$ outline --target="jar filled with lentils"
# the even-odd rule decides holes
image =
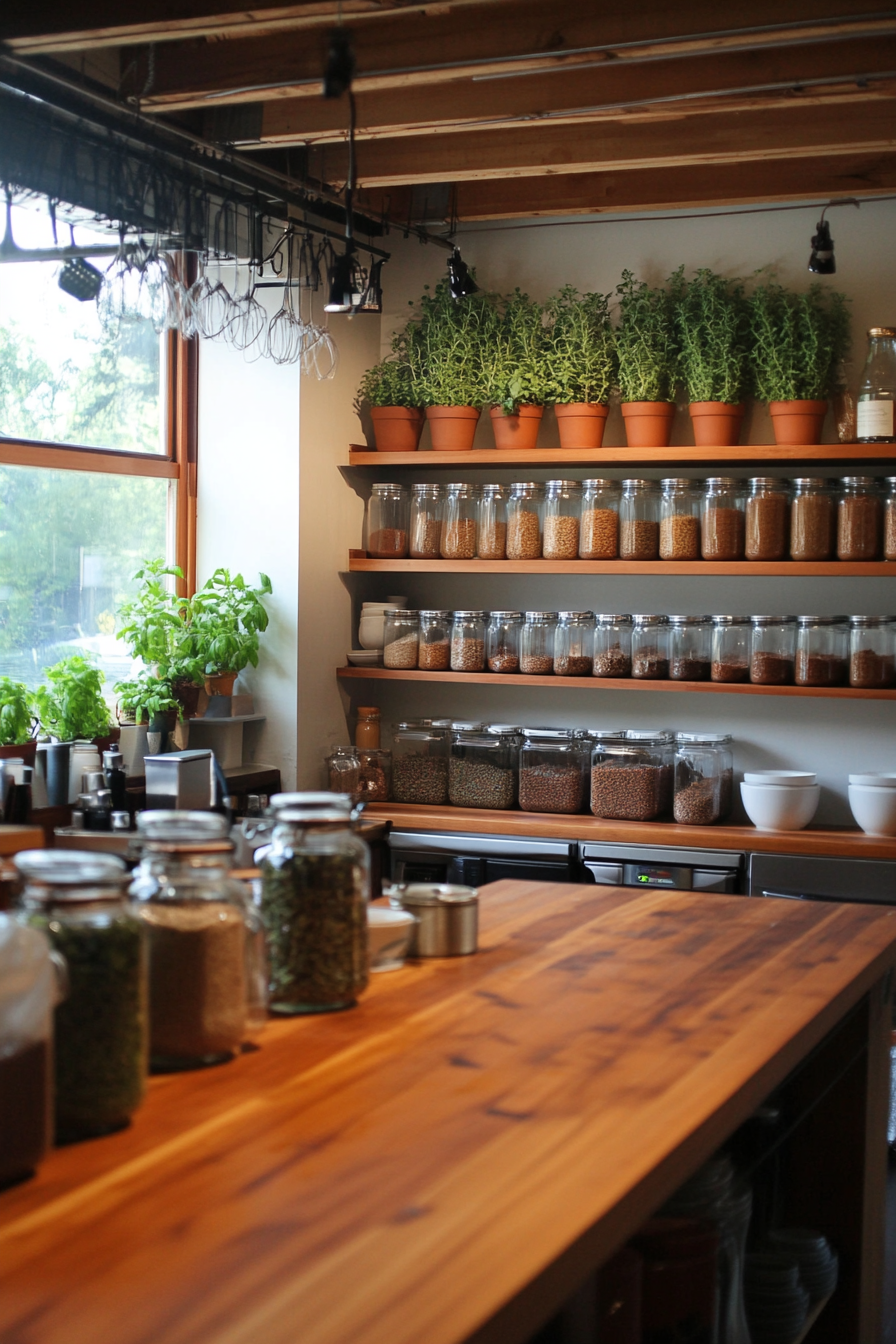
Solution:
[[[757,561],[772,561],[786,558],[788,547],[789,495],[786,483],[771,477],[758,477],[750,479],[745,511],[745,559]]]
[[[883,500],[883,559],[888,560],[896,560],[896,477],[889,477],[884,480],[885,493]]]
[[[327,788],[331,793],[349,796],[354,803],[359,800],[361,792],[360,785],[360,759],[357,748],[352,745],[340,745],[334,747],[324,761],[327,774]]]
[[[744,489],[742,481],[731,477],[713,477],[706,479],[701,514],[701,557],[706,560],[734,561],[744,558],[745,527],[744,522]]]
[[[403,486],[393,483],[375,483],[372,488],[368,511],[368,530],[367,553],[370,558],[397,559],[408,557],[409,504],[407,494]]]
[[[535,611],[526,611],[520,639],[520,670],[523,674],[534,675],[550,675],[554,669],[554,637],[558,616],[557,612]]]
[[[849,623],[845,616],[798,616],[797,621],[797,632],[795,666],[795,685],[802,686],[830,687],[846,685],[848,678]]]
[[[663,615],[640,615],[632,615],[632,660],[631,677],[638,679],[669,679],[669,630],[667,617]]]
[[[896,686],[896,619],[885,616],[851,616],[850,621],[849,646],[849,686],[862,689],[887,688]]]
[[[711,663],[711,626],[708,618],[700,616],[673,615],[668,617],[669,633],[669,679],[684,681],[701,681],[710,679]]]
[[[536,482],[517,482],[512,485],[507,505],[507,526],[506,555],[508,560],[530,560],[540,558],[542,553],[542,533],[543,487]]]
[[[453,613],[448,610],[430,609],[419,611],[419,622],[418,668],[427,671],[448,671],[450,666],[450,642]]]
[[[659,555],[662,560],[696,560],[700,558],[700,512],[702,492],[699,485],[686,478],[667,478],[661,481],[662,495],[660,514],[660,530]]]
[[[677,733],[675,739],[676,747],[680,749],[699,744],[705,747],[711,747],[717,755],[719,771],[719,807],[718,820],[723,821],[728,818],[732,810],[734,798],[734,784],[732,735],[724,733],[697,732],[695,733]]]
[[[506,506],[506,491],[501,484],[486,484],[480,487],[477,518],[477,558],[488,560],[504,560],[506,556],[507,513]]]
[[[594,617],[591,611],[560,611],[554,637],[554,673],[559,676],[590,676],[592,672]]]
[[[431,722],[408,720],[393,725],[392,796],[395,802],[437,805],[448,802],[448,730]]]
[[[580,531],[579,558],[595,560],[616,558],[618,554],[620,489],[616,482],[606,478],[591,478],[582,482],[582,507]]]
[[[493,724],[475,730],[452,728],[449,764],[449,798],[452,806],[506,810],[516,805],[520,741],[520,728],[511,725]]]
[[[842,561],[864,561],[877,559],[881,547],[882,519],[883,509],[877,481],[871,477],[846,477],[841,480],[837,508],[837,558]]]
[[[677,735],[674,759],[674,789],[673,816],[676,823],[684,825],[709,825],[718,822],[721,816],[721,793],[722,759],[714,744],[700,739],[695,735]]]
[[[418,662],[419,626],[419,613],[401,608],[390,608],[385,611],[383,662],[385,668],[400,670],[416,669]]]
[[[659,555],[659,511],[660,499],[659,488],[656,482],[640,478],[623,479],[620,507],[620,531],[619,554],[622,559],[639,561],[656,560]]]
[[[548,480],[545,487],[543,538],[543,558],[551,560],[570,560],[578,558],[579,551],[582,487],[574,480]]]
[[[520,669],[520,637],[523,624],[523,615],[522,611],[500,610],[491,612],[486,633],[486,655],[488,671],[500,674],[517,674]]]
[[[796,616],[783,616],[755,615],[751,619],[750,682],[756,685],[788,685],[793,683],[796,633]]]
[[[674,748],[669,735],[664,733],[648,734],[632,737],[627,733],[623,739],[610,737],[597,739],[592,752],[590,782],[590,804],[592,815],[607,819],[643,821],[653,820],[671,807]]]
[[[749,617],[725,615],[712,616],[711,681],[723,683],[736,683],[747,682],[750,677],[751,642],[752,623]]]
[[[590,742],[573,730],[523,729],[519,761],[519,805],[522,810],[541,813],[574,814],[583,811]]]
[[[477,492],[475,487],[466,483],[449,483],[444,488],[440,543],[440,557],[447,560],[468,560],[476,557],[477,508]]]
[[[450,671],[457,672],[482,672],[485,668],[485,630],[488,613],[483,610],[456,610],[453,614],[451,633]]]
[[[828,480],[820,477],[809,477],[792,479],[792,498],[790,518],[790,558],[795,561],[814,561],[831,559],[834,553],[836,525],[836,509],[833,491]]]
[[[441,521],[440,515],[442,488],[439,484],[420,483],[413,484],[410,511],[409,546],[409,557],[416,559],[440,559]]]
[[[632,616],[625,614],[596,614],[593,642],[593,675],[602,678],[626,678],[632,675]]]

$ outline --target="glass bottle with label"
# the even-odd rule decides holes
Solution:
[[[868,331],[869,349],[859,389],[857,411],[857,440],[861,443],[896,442],[896,424],[894,420],[894,400],[896,396],[896,327],[873,327]]]

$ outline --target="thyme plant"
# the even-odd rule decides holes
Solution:
[[[847,354],[851,342],[850,323],[846,296],[816,281],[803,293],[788,290],[775,281],[769,280],[757,287],[749,300],[751,354],[756,394],[762,401],[824,400],[837,389],[837,365]]]
[[[402,348],[409,363],[418,393],[416,404],[427,406],[479,406],[487,398],[482,370],[494,323],[493,305],[487,295],[478,293],[457,301],[451,297],[448,278],[444,277],[431,292],[427,285],[420,302],[421,316],[418,322],[411,322],[402,334]]]
[[[552,387],[545,311],[541,305],[516,287],[512,294],[496,301],[490,342],[485,354],[486,363],[485,376],[486,400],[502,408],[505,415],[517,413],[520,405],[543,405],[550,397]]]
[[[651,288],[646,282],[636,280],[631,270],[624,270],[616,292],[619,297],[619,324],[615,333],[619,365],[618,382],[623,402],[673,400],[679,377],[679,356],[671,292],[662,288]]]
[[[728,279],[705,268],[699,269],[690,281],[686,281],[683,266],[670,278],[682,380],[690,402],[740,403],[749,389],[749,318],[742,281]]]
[[[618,365],[615,340],[609,309],[610,296],[597,293],[579,294],[575,287],[567,285],[549,298],[544,307],[547,323],[544,336],[548,383],[547,400],[560,404],[606,404],[615,383]]]
[[[414,408],[419,405],[419,397],[416,389],[411,366],[405,361],[390,357],[366,371],[362,377],[353,407],[360,414],[365,405],[372,407],[397,407]]]

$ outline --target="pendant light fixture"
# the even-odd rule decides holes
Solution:
[[[807,269],[812,273],[818,275],[831,275],[836,273],[836,262],[834,254],[834,243],[831,235],[830,226],[824,217],[826,206],[811,241],[811,251]]]
[[[479,292],[479,287],[470,275],[468,268],[461,256],[459,248],[455,247],[448,261],[449,287],[451,295],[456,301]]]

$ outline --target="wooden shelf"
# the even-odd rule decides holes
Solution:
[[[337,668],[338,679],[362,679],[465,683],[475,685],[535,687],[549,687],[553,689],[623,690],[630,691],[710,693],[883,700],[896,700],[896,689],[857,689],[849,687],[831,688],[718,683],[701,681],[645,680],[625,678],[568,677],[552,675],[497,674],[491,673],[437,672],[418,670],[396,670],[379,667],[346,667]]]
[[[571,450],[558,448],[523,450],[478,449],[454,452],[417,451],[401,453],[372,451],[362,445],[349,445],[349,466],[376,467],[384,472],[397,467],[437,468],[453,466],[486,467],[512,467],[517,466],[548,467],[559,466],[604,467],[640,465],[673,467],[765,464],[784,466],[818,463],[896,462],[896,444],[840,444],[814,445],[750,445],[709,447],[677,446],[661,449],[630,448],[626,446]]]
[[[404,559],[392,560],[370,559],[361,551],[349,551],[349,572],[512,574],[544,575],[548,574],[581,575],[600,574],[631,575],[642,574],[657,577],[664,575],[771,576],[792,577],[896,577],[896,561],[859,562],[733,561],[593,561],[585,560],[551,561],[546,560],[514,561],[467,560],[461,561]]]

